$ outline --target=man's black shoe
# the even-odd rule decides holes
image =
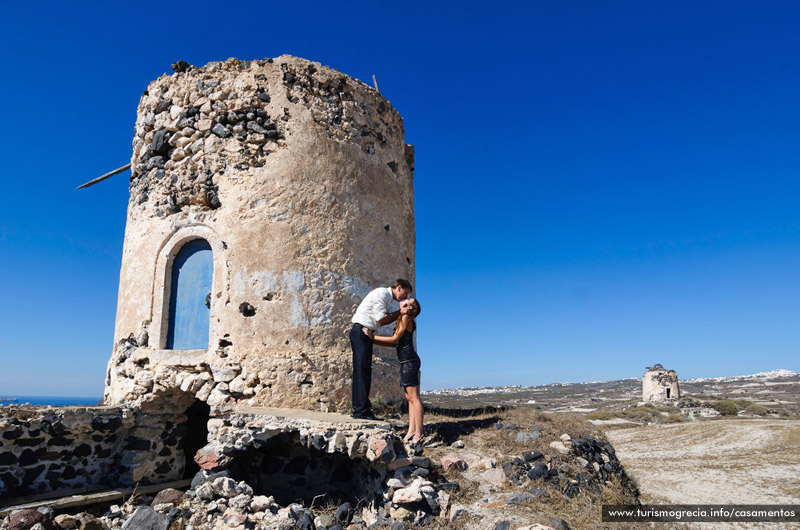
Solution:
[[[364,413],[360,413],[360,414],[355,413],[351,415],[355,419],[361,419],[373,421],[382,421],[379,417],[375,416],[372,412],[368,412]]]

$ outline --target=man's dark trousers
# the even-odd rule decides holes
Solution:
[[[349,336],[353,354],[352,401],[353,415],[360,415],[371,412],[371,403],[369,399],[369,394],[371,385],[373,342],[363,331],[363,326],[359,324],[354,324]]]

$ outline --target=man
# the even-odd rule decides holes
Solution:
[[[379,420],[372,412],[369,397],[371,382],[373,346],[372,335],[382,326],[397,319],[399,311],[390,312],[393,300],[399,302],[407,298],[413,289],[411,285],[406,279],[397,279],[391,288],[382,287],[373,290],[363,299],[352,318],[353,326],[349,334],[353,355],[352,400],[352,417],[358,419]]]

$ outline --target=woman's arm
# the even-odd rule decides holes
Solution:
[[[409,325],[410,319],[409,315],[401,315],[397,322],[394,333],[391,337],[374,335],[373,339],[374,343],[383,346],[395,346]]]

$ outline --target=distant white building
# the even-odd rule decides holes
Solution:
[[[642,386],[642,399],[646,402],[660,402],[678,400],[680,397],[677,372],[673,370],[667,370],[660,364],[656,364],[651,367],[647,367],[643,375]]]

